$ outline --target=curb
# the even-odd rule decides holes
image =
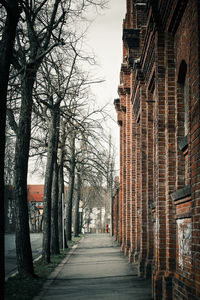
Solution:
[[[57,277],[58,275],[61,271],[63,267],[69,260],[72,255],[78,246],[80,242],[85,238],[83,236],[82,239],[75,245],[72,248],[68,253],[64,259],[62,261],[54,270],[47,278],[41,288],[41,290],[38,295],[33,297],[32,300],[40,300],[42,296],[44,296],[46,292],[47,289],[52,285],[54,281]]]

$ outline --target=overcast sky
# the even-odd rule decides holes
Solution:
[[[99,67],[97,68],[99,77],[106,79],[104,83],[92,87],[92,91],[99,106],[109,103],[110,113],[115,121],[109,121],[106,125],[108,133],[111,133],[113,138],[113,143],[115,144],[117,152],[117,166],[119,163],[119,129],[116,123],[116,114],[113,103],[114,99],[118,98],[117,87],[118,89],[120,68],[122,60],[122,25],[125,14],[126,0],[110,0],[107,8],[97,16],[90,26],[87,36],[89,46],[95,54]],[[34,175],[32,176],[28,175],[28,184],[43,184],[43,179]]]
[[[100,66],[99,70],[101,75],[105,78],[106,82],[100,85],[94,89],[97,100],[104,103],[113,103],[113,99],[118,98],[117,90],[119,82],[119,78],[120,68],[122,60],[122,26],[123,20],[125,16],[125,10],[126,0],[109,0],[109,8],[104,10],[104,12],[97,16],[96,20],[92,24],[89,29],[88,38],[88,42],[91,47],[96,55],[98,62]]]
[[[110,108],[111,114],[115,122],[111,121],[106,124],[108,129],[112,135],[113,139],[113,143],[115,144],[117,152],[117,163],[119,166],[119,130],[118,126],[116,122],[117,117],[113,103],[115,98],[118,98],[118,93],[117,93],[119,81],[120,70],[122,59],[122,30],[123,20],[125,17],[126,0],[109,0],[109,8],[104,10],[104,12],[97,16],[97,17],[90,27],[88,37],[89,38],[88,42],[91,47],[96,55],[99,66],[99,75],[106,79],[103,84],[94,86],[93,89],[97,102],[101,104],[105,104],[110,103]]]

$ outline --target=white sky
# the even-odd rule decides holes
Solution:
[[[92,24],[89,29],[88,39],[88,43],[91,47],[96,55],[98,64],[100,65],[99,71],[100,76],[105,77],[106,82],[98,86],[97,85],[93,88],[93,92],[95,93],[97,100],[102,103],[111,103],[114,112],[113,100],[119,96],[117,92],[119,81],[120,68],[122,60],[122,26],[123,20],[125,16],[125,12],[126,0],[109,0],[109,8],[104,10],[102,14],[97,16],[96,20]]]
[[[113,142],[116,148],[117,161],[117,168],[119,168],[119,129],[116,120],[116,112],[113,103],[115,98],[119,98],[117,92],[119,81],[120,68],[122,60],[122,26],[125,15],[126,0],[109,0],[108,8],[99,14],[90,26],[87,36],[87,43],[96,55],[97,62],[99,66],[98,71],[98,76],[104,78],[106,82],[93,86],[92,89],[93,93],[99,106],[109,103],[110,114],[115,121],[116,122],[110,121],[106,123],[108,134],[111,133]],[[28,184],[43,184],[43,178],[40,178],[34,175],[28,175]]]
[[[92,86],[93,93],[95,94],[96,100],[99,104],[105,104],[109,103],[109,107],[110,113],[115,122],[111,121],[107,122],[106,126],[108,134],[111,133],[112,137],[112,141],[116,148],[116,157],[117,169],[119,169],[119,128],[116,122],[117,117],[113,103],[115,98],[119,97],[117,92],[119,83],[120,70],[122,59],[122,31],[123,19],[125,18],[126,4],[126,0],[110,0],[108,5],[108,9],[106,9],[99,15],[97,17],[90,27],[88,37],[88,43],[91,47],[96,55],[99,66],[99,76],[102,76],[105,80],[105,82],[99,85]]]

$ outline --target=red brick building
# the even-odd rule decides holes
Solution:
[[[43,207],[44,189],[44,185],[27,185],[27,193],[29,204],[29,221],[30,231],[33,232],[40,232],[42,231],[43,213]]]
[[[40,185],[27,185],[27,192],[28,200],[32,205],[37,207],[40,211],[41,215],[43,212],[43,207],[44,189],[44,185],[42,184]]]
[[[130,261],[136,263],[138,267],[138,276],[152,278],[152,292],[154,299],[200,299],[200,96],[200,0],[127,0],[127,12],[123,24],[123,60],[120,73],[119,98],[114,102],[117,113],[120,132],[120,182],[119,197],[114,198],[114,214],[113,231],[120,244],[124,254],[128,256]]]

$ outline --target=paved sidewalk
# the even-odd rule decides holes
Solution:
[[[39,296],[34,298],[34,300],[55,300],[61,300],[65,299],[70,300],[84,300],[89,299],[96,300],[100,299],[111,300],[151,300],[151,291],[150,282],[142,279],[138,278],[136,269],[133,265],[128,263],[128,259],[120,253],[120,249],[109,235],[103,234],[92,234],[86,236],[79,244],[77,248],[73,249],[73,253],[65,259],[65,260],[55,271],[52,279],[48,280],[44,286],[42,291]]]

